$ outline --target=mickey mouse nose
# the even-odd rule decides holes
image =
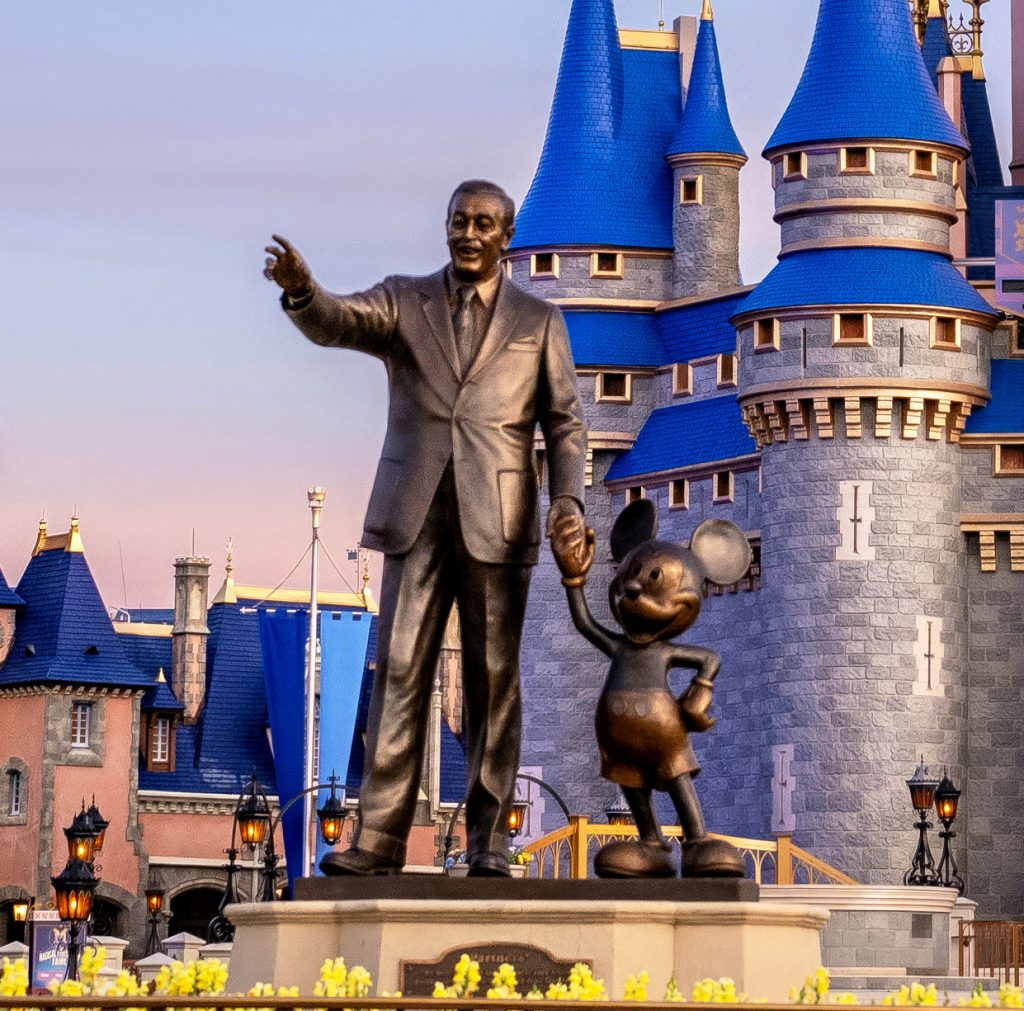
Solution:
[[[642,588],[641,584],[636,579],[631,579],[626,582],[623,588],[626,595],[631,599],[635,599],[640,595]]]

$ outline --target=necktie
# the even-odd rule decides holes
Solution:
[[[462,374],[465,375],[476,354],[479,336],[478,331],[478,316],[475,309],[479,302],[478,295],[475,286],[471,285],[459,285],[456,292],[457,305],[453,321],[457,347]]]

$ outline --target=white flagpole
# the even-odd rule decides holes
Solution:
[[[315,785],[317,771],[314,767],[314,753],[317,639],[318,635],[318,578],[320,513],[326,497],[326,489],[319,487],[308,489],[308,499],[312,517],[311,580],[306,688],[305,769],[304,785],[307,791]],[[307,792],[304,797],[303,867],[306,875],[312,875],[315,850],[311,825],[316,799],[313,793]]]

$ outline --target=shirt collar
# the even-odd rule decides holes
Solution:
[[[486,309],[490,310],[496,298],[499,287],[501,283],[502,271],[500,266],[493,277],[473,283],[480,300]],[[453,295],[461,283],[455,276],[450,265],[446,269],[445,277],[449,295]]]

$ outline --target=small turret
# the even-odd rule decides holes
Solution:
[[[10,589],[1,569],[0,571],[0,666],[6,660],[13,642],[15,633],[17,608],[24,605],[22,599]]]
[[[207,606],[210,558],[184,557],[175,560],[175,592],[174,625],[172,631],[172,686],[175,696],[185,705],[184,718],[186,723],[194,723],[205,702],[207,657],[206,647],[209,630],[207,623]]]
[[[739,284],[739,173],[747,158],[729,117],[710,0],[704,0],[691,76],[681,123],[665,155],[674,172],[673,217],[674,247],[673,298],[725,293]]]

